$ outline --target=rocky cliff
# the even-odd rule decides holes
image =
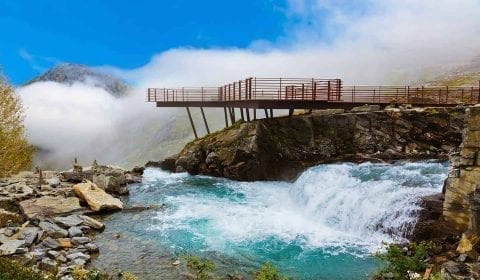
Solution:
[[[159,163],[162,168],[175,172],[187,171],[192,174],[203,174],[247,181],[258,180],[292,180],[305,168],[318,164],[339,161],[386,161],[402,159],[447,159],[449,151],[461,144],[464,114],[464,108],[389,109],[380,111],[343,113],[319,112],[298,116],[259,120],[248,123],[237,123],[233,126],[188,144],[180,153]]]
[[[473,226],[476,227],[476,218],[472,210],[478,202],[476,202],[480,193],[480,160],[479,156],[480,148],[480,107],[472,107],[466,110],[465,127],[463,134],[463,140],[458,150],[451,155],[451,166],[448,179],[445,184],[445,198],[443,214],[445,220],[452,232],[461,233]]]

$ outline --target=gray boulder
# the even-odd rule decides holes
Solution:
[[[64,229],[61,228],[55,224],[48,222],[44,221],[39,223],[39,227],[47,233],[50,237],[55,238],[60,238],[67,237],[68,235],[68,231]]]

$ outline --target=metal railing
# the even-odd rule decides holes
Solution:
[[[156,88],[148,88],[147,98],[148,102],[160,102],[164,103],[177,102],[217,102],[251,100],[266,100],[287,101],[291,100],[310,101],[319,101],[353,103],[384,104],[437,104],[441,105],[468,104],[480,103],[480,82],[478,87],[424,86],[420,87],[402,86],[343,86],[341,79],[269,78],[261,78],[253,77],[216,87]]]

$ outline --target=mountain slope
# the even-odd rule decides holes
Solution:
[[[33,79],[24,85],[28,85],[36,82],[51,81],[70,85],[76,82],[86,83],[96,87],[102,88],[114,96],[119,97],[123,96],[127,93],[128,87],[124,82],[119,79],[104,73],[99,72],[84,65],[76,64],[66,63],[64,64],[60,64],[52,68],[43,74]]]

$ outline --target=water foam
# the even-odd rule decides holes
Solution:
[[[345,252],[353,254],[367,254],[377,250],[383,241],[388,242],[402,238],[415,222],[415,215],[419,209],[419,197],[439,192],[446,174],[446,166],[440,163],[421,162],[390,165],[365,163],[360,165],[348,164],[323,165],[306,170],[294,183],[280,182],[255,182],[249,183],[182,174],[171,174],[153,169],[146,169],[144,188],[161,186],[164,190],[162,199],[169,205],[167,211],[160,211],[150,230],[172,239],[181,231],[188,234],[190,241],[199,244],[202,249],[225,252],[254,245],[262,241],[274,239],[285,244],[297,244],[304,250],[321,248],[324,252],[335,254]],[[183,244],[171,244],[181,248]]]

